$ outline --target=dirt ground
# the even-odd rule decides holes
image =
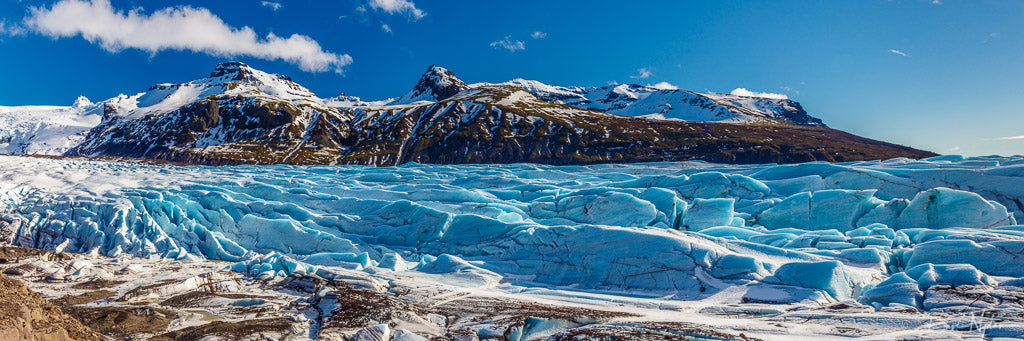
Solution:
[[[19,281],[0,275],[0,334],[4,339],[21,340],[106,340],[102,335],[94,331],[49,302],[43,299],[31,291]]]

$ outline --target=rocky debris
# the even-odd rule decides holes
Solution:
[[[76,289],[103,289],[112,287],[128,282],[126,281],[117,280],[99,279],[93,279],[73,285],[71,288]]]
[[[46,250],[13,246],[0,246],[0,264],[14,263],[18,263],[23,259],[28,258],[32,258],[47,261],[61,261],[70,259],[70,257],[62,253],[58,253]]]
[[[236,340],[271,340],[284,339],[290,336],[303,334],[302,326],[287,318],[269,318],[234,322],[216,321],[197,326],[188,327],[158,335],[149,339],[154,341],[163,340],[207,340],[211,339]]]
[[[675,340],[683,341],[694,340],[748,340],[752,341],[761,339],[748,337],[743,334],[730,334],[717,331],[704,325],[680,323],[619,323],[617,324],[600,324],[571,329],[551,336],[548,340],[557,341],[587,341],[610,340],[636,341]]]
[[[508,298],[459,294],[443,286],[408,286],[395,282],[383,286],[364,273],[334,269],[331,281],[318,276],[294,274],[284,277],[244,278],[213,262],[183,263],[136,258],[70,257],[60,254],[61,262],[40,261],[48,254],[24,251],[35,255],[20,259],[20,263],[0,264],[6,270],[32,268],[32,271],[20,271],[18,276],[52,297],[51,301],[90,328],[112,339],[197,340],[208,338],[231,340],[258,340],[308,337],[329,340],[436,340],[457,339],[476,340],[497,338],[523,340],[565,332],[583,335],[601,330],[613,331],[624,327],[614,324],[615,319],[640,317],[631,313],[571,306],[562,306]],[[67,277],[60,281],[44,281],[52,276],[45,271],[64,272],[71,263],[85,264],[109,274],[108,278]],[[580,333],[576,329],[589,327],[593,330]],[[662,325],[659,330],[673,329]]]
[[[84,324],[106,336],[121,338],[126,338],[139,335],[149,335],[166,330],[172,321],[178,319],[178,314],[169,310],[150,307],[120,306],[85,307],[79,306],[71,306],[63,308],[69,315],[73,316]]]
[[[24,284],[0,274],[0,335],[7,340],[104,340],[103,336],[83,324],[29,290]]]
[[[208,272],[191,277],[179,280],[175,279],[170,279],[146,286],[137,287],[126,293],[119,298],[120,301],[125,301],[172,296],[179,293],[195,291],[199,291],[211,293],[237,291],[239,288],[239,284],[235,279],[216,272]]]
[[[107,290],[97,290],[95,291],[90,291],[77,295],[69,295],[50,301],[54,304],[61,307],[68,307],[78,305],[86,304],[115,296],[115,292]]]
[[[1020,306],[1024,289],[1014,286],[962,286],[934,285],[925,292],[925,303],[931,298],[964,303],[923,313],[914,308],[897,312],[894,305],[876,312],[871,306],[850,300],[815,307],[799,304],[775,305],[735,302],[686,312],[685,303],[656,299],[614,303],[598,300],[560,304],[550,296],[511,296],[495,291],[487,295],[482,288],[470,290],[385,271],[373,274],[336,268],[322,274],[334,279],[295,273],[289,276],[250,277],[228,271],[224,263],[208,261],[180,262],[128,257],[70,256],[57,254],[66,264],[86,262],[112,275],[105,279],[69,276],[63,281],[44,281],[51,275],[39,270],[24,272],[18,277],[52,299],[51,304],[39,299],[41,305],[56,305],[55,312],[66,311],[65,318],[74,318],[107,337],[121,339],[186,340],[218,339],[231,340],[299,339],[407,341],[438,340],[691,340],[695,339],[755,340],[766,335],[784,335],[795,327],[816,329],[829,336],[868,337],[896,331],[910,337],[1009,335],[1018,332],[1011,323],[1024,323],[1024,315],[1014,315],[1010,308]],[[0,264],[6,270],[44,262],[34,257],[53,257],[24,250],[28,254],[17,263]],[[7,279],[0,289],[25,288],[20,282]],[[690,319],[719,322],[715,325],[682,321]],[[64,271],[65,267],[55,266],[51,271]],[[229,286],[217,286],[219,282],[235,283]],[[663,321],[670,316],[681,321]],[[0,314],[18,309],[3,309]]]

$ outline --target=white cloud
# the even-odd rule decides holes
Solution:
[[[628,77],[635,79],[644,79],[649,78],[652,74],[652,72],[650,68],[643,68],[637,69],[637,75],[633,75]]]
[[[261,5],[265,7],[269,7],[271,9],[276,12],[277,11],[281,9],[282,5],[281,3],[269,1],[261,1]]]
[[[166,50],[189,51],[223,57],[246,56],[268,60],[282,60],[296,65],[302,70],[309,72],[333,71],[341,73],[343,67],[351,63],[353,58],[346,54],[336,54],[323,50],[319,43],[305,35],[294,34],[287,38],[280,37],[271,33],[261,39],[250,27],[232,28],[207,9],[185,6],[162,9],[148,15],[137,9],[125,12],[115,10],[108,0],[61,0],[49,8],[30,8],[31,13],[24,21],[28,29],[53,38],[81,36],[88,41],[99,45],[105,50],[116,52],[126,49],[138,49],[154,54]]]
[[[406,0],[369,0],[369,6],[376,10],[381,10],[390,14],[407,14],[415,20],[423,18],[426,14],[426,13],[416,7],[413,2]]]
[[[909,55],[908,54],[896,49],[889,49],[888,52],[899,55],[905,57],[909,57]]]
[[[745,88],[736,88],[729,93],[732,95],[738,96],[753,97],[775,99],[788,99],[788,96],[784,94],[773,93],[755,92],[749,90]]]
[[[388,24],[382,24],[381,27],[382,30],[387,33],[392,33],[392,30]]]
[[[536,31],[532,33],[531,36],[534,39],[542,39],[547,37],[547,33],[540,31]]]
[[[657,89],[664,90],[675,90],[679,89],[678,87],[668,82],[663,81],[650,86]]]
[[[511,52],[514,52],[520,50],[525,50],[525,43],[521,41],[517,40],[512,40],[511,36],[507,36],[502,39],[491,43],[490,42],[490,46],[496,48],[503,48]]]
[[[996,139],[998,140],[1024,140],[1024,135],[1020,135],[1022,136],[1016,136],[1000,137]]]
[[[5,19],[0,19],[0,36],[18,36],[24,34],[24,30],[21,26],[8,24]]]
[[[941,5],[943,3],[939,0],[934,0],[930,2],[932,3],[931,4],[937,5]]]

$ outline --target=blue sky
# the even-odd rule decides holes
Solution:
[[[432,63],[447,67],[467,82],[500,81],[521,77],[559,85],[604,85],[610,82],[648,84],[668,82],[686,90],[724,92],[739,88],[788,95],[835,129],[939,152],[970,155],[1024,154],[1024,14],[1024,1],[950,0],[748,1],[467,1],[383,0],[256,1],[106,0],[6,0],[0,6],[0,105],[53,104],[68,105],[80,94],[96,101],[142,90],[156,83],[181,82],[206,76],[218,61],[239,60],[266,71],[288,75],[325,98],[342,93],[373,99],[399,96],[412,87],[421,73]]]

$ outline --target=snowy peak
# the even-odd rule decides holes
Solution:
[[[251,67],[246,64],[239,62],[225,62],[217,65],[207,79],[223,82],[227,81],[244,83],[256,85],[275,85],[275,83],[290,83],[298,86],[298,84],[293,82],[290,78],[286,76],[268,73]]]
[[[261,92],[288,100],[299,98],[306,98],[311,99],[316,97],[312,91],[300,85],[287,76],[268,73],[251,67],[241,62],[226,62],[218,64],[208,78],[190,82],[194,84],[204,84],[224,87],[225,92],[238,89],[234,92]]]
[[[77,108],[84,108],[93,105],[93,104],[87,97],[83,96],[79,96],[74,102],[72,106],[72,107]]]
[[[228,77],[228,78],[241,81],[248,79],[252,79],[253,75],[257,71],[246,64],[239,62],[225,62],[217,65],[209,77],[210,78]]]
[[[413,90],[389,104],[407,104],[419,101],[440,101],[451,97],[460,92],[471,88],[465,83],[456,77],[452,72],[445,68],[434,65],[431,65],[421,77]]]
[[[808,114],[799,102],[784,98],[778,98],[745,96],[728,94],[706,93],[698,94],[709,99],[737,114],[755,117],[757,116],[799,125],[820,126],[826,126],[821,120]]]
[[[216,66],[209,76],[184,83],[163,83],[152,86],[145,91],[130,95],[123,95],[101,102],[106,108],[107,115],[130,119],[138,119],[154,114],[162,114],[171,112],[201,101],[211,99],[248,101],[253,99],[263,103],[278,102],[287,102],[299,105],[312,105],[323,106],[322,101],[310,90],[292,81],[289,77],[260,71],[240,62],[226,62]],[[220,103],[231,107],[242,103]]]
[[[505,85],[521,88],[533,94],[544,101],[563,104],[590,110],[606,112],[612,114],[662,120],[717,122],[726,123],[773,123],[818,126],[824,126],[821,120],[807,114],[799,103],[786,99],[776,99],[709,93],[701,93],[683,90],[633,84],[616,84],[599,87],[555,86],[532,80],[516,79],[496,84],[486,83],[471,84],[471,89],[491,85]]]

